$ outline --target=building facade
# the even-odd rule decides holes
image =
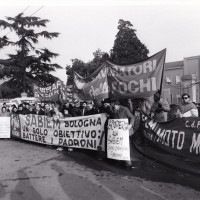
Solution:
[[[192,101],[198,103],[200,102],[200,90],[199,86],[200,76],[200,56],[195,56],[193,57],[188,57],[183,59],[185,60],[181,61],[171,62],[165,64],[164,74],[163,78],[162,93],[163,97],[171,104],[179,104],[181,100],[181,96],[184,92],[190,94],[191,98]]]

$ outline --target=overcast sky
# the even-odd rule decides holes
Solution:
[[[133,28],[137,30],[137,35],[141,42],[145,44],[150,51],[149,56],[150,56],[165,48],[167,49],[166,62],[184,60],[182,58],[200,55],[200,1],[196,0],[165,0],[161,1],[149,0],[93,0],[33,0],[0,0],[0,19],[5,20],[5,16],[13,17],[23,11],[25,16],[35,14],[33,15],[45,19],[49,19],[50,21],[45,29],[50,32],[59,32],[61,36],[52,40],[41,39],[39,44],[41,48],[46,47],[60,55],[55,61],[63,67],[71,63],[71,59],[77,58],[87,62],[93,58],[93,54],[98,48],[105,52],[109,52],[113,46],[116,35],[118,31],[117,27],[119,19],[128,20],[133,24]],[[0,55],[1,59],[6,58],[6,54],[12,52],[11,48],[0,50]],[[56,72],[56,75],[66,82],[65,69]],[[0,30],[0,37],[8,33],[8,37],[12,39],[15,36],[8,30],[4,31]]]

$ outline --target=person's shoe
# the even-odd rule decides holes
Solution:
[[[126,171],[127,170],[136,169],[137,167],[132,164],[133,165],[125,166]]]
[[[125,166],[126,171],[127,170],[131,170],[132,169],[132,165],[130,166]]]
[[[59,151],[63,151],[63,148],[61,147],[59,147],[55,150]]]
[[[72,152],[73,150],[73,148],[68,148],[68,152]]]

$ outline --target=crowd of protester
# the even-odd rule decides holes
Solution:
[[[29,114],[44,115],[57,119],[69,117],[85,116],[90,115],[101,113],[106,113],[110,116],[114,108],[111,105],[112,99],[105,99],[99,103],[92,100],[82,101],[75,99],[74,101],[70,101],[67,99],[61,103],[62,102],[38,102],[33,104],[27,103],[29,102],[24,102],[18,105],[18,106],[14,104],[10,106],[5,103],[1,106],[1,110],[0,115],[3,116],[10,116],[10,114],[20,114],[24,115]],[[173,104],[169,105],[166,100],[165,101],[157,91],[154,95],[154,101],[152,102],[142,99],[134,99],[120,100],[119,103],[123,106],[127,107],[130,111],[135,116],[139,115],[139,110],[141,110],[145,113],[153,118],[157,121],[165,121],[180,117],[198,117],[198,111],[197,107],[194,102],[191,102],[189,94],[184,93],[182,96],[182,103],[178,105]]]
[[[128,118],[129,122],[128,128],[130,137],[139,129],[140,115],[140,111],[142,111],[151,117],[155,120],[161,122],[169,120],[180,117],[198,117],[198,111],[196,105],[190,100],[190,96],[185,93],[182,96],[182,103],[179,105],[169,105],[166,100],[162,99],[160,93],[156,92],[154,95],[154,99],[152,103],[146,100],[142,99],[131,99],[123,100],[119,101],[118,99],[105,99],[99,103],[92,100],[83,101],[75,100],[70,102],[68,99],[63,102],[39,102],[32,104],[25,102],[17,106],[13,104],[10,108],[5,102],[2,106],[0,116],[9,116],[12,114],[18,114],[25,115],[29,114],[44,115],[50,117],[54,120],[57,120],[69,117],[87,116],[102,113],[107,113],[107,119],[121,119]],[[131,167],[132,165],[131,161],[125,161],[126,167]],[[68,151],[73,151],[73,148],[68,148]],[[57,150],[63,150],[60,146]]]
[[[41,102],[33,104],[32,104],[25,102],[22,103],[17,106],[14,104],[10,106],[6,105],[4,102],[1,108],[1,116],[8,116],[11,114],[20,114],[25,115],[29,114],[44,115],[55,118],[63,118],[70,117],[83,116],[95,114],[98,114],[100,111],[91,99],[91,101],[85,101],[81,102],[77,100],[73,101],[74,102],[69,102],[69,100],[66,100],[62,103],[64,104],[52,102]]]

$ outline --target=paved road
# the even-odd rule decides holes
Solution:
[[[137,156],[141,161],[137,168],[130,171],[126,171],[119,165],[110,160],[102,161],[97,161],[95,152],[80,150],[70,153],[64,150],[60,152],[53,148],[36,144],[11,140],[0,140],[0,200],[89,200],[123,200],[127,199],[134,200],[180,200],[184,199],[189,200],[196,200],[200,198],[200,177],[194,176],[180,172],[158,164],[151,160],[145,158],[138,154]]]

